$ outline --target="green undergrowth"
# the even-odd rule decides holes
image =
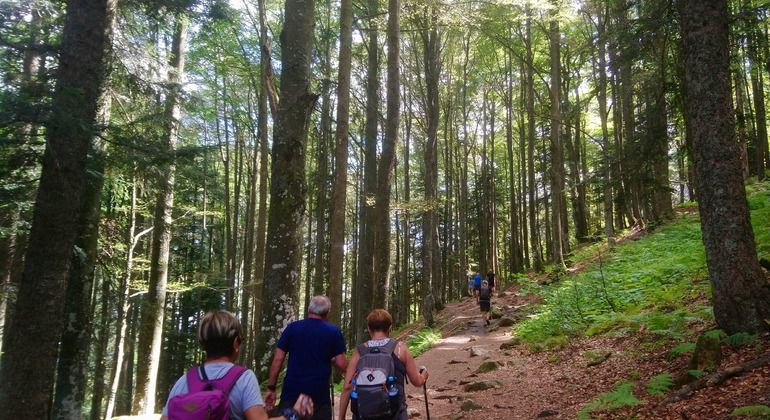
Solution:
[[[406,344],[413,356],[416,357],[428,350],[437,342],[442,338],[440,331],[432,328],[423,328],[423,329],[409,336],[406,342]]]
[[[531,282],[521,288],[524,293],[540,293],[544,302],[534,314],[514,327],[516,335],[533,349],[545,348],[556,337],[605,334],[624,335],[641,331],[657,336],[661,344],[671,341],[682,341],[690,336],[694,325],[712,323],[713,315],[707,298],[710,294],[698,213],[681,212],[669,223],[659,226],[650,234],[619,244],[611,252],[602,244],[596,244],[577,250],[570,258],[574,264],[591,260],[578,274],[563,274],[559,281],[542,287]],[[770,259],[770,202],[770,183],[756,183],[746,187],[759,257]]]

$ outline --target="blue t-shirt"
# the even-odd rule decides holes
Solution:
[[[324,320],[313,318],[306,318],[289,324],[283,332],[277,344],[278,348],[288,353],[288,365],[281,396],[281,406],[293,406],[300,394],[305,394],[311,397],[315,405],[320,406],[331,404],[330,391],[331,359],[345,352],[346,348],[343,336],[338,327]]]
[[[255,373],[251,370],[246,370],[239,378],[234,385],[229,395],[230,405],[230,420],[243,420],[245,416],[244,412],[250,408],[257,405],[264,405]],[[205,363],[204,366],[207,377],[211,380],[219,379],[226,375],[233,364],[228,362]],[[189,390],[186,376],[186,372],[175,384],[169,394],[168,399],[169,400],[176,395],[187,394]],[[168,416],[168,400],[162,414]]]

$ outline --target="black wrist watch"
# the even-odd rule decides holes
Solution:
[[[272,392],[276,391],[276,385],[267,385],[266,388],[270,391],[274,391]]]
[[[288,420],[298,420],[300,419],[299,415],[295,409],[293,408],[287,408],[282,410],[282,413],[284,417]]]

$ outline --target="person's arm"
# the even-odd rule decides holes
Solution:
[[[270,411],[274,406],[276,397],[275,394],[275,390],[277,385],[278,375],[283,365],[286,356],[286,352],[280,348],[276,348],[274,358],[273,358],[269,372],[269,376],[267,384],[267,391],[265,395],[265,407]]]
[[[348,366],[348,362],[344,353],[341,353],[336,356],[332,359],[334,367],[340,371],[341,372],[346,372],[347,366]]]
[[[264,406],[260,405],[254,405],[244,412],[244,416],[246,420],[285,420],[286,416],[272,417],[269,418]],[[311,398],[303,394],[301,394],[298,399],[293,408],[300,417],[308,417],[312,415],[313,411],[313,404]],[[166,418],[161,420],[167,420]]]
[[[340,397],[338,417],[339,420],[345,420],[350,399],[350,393],[353,387],[351,382],[355,373],[356,366],[360,357],[357,348],[353,354],[348,364],[345,375],[344,384]]]
[[[406,368],[406,374],[409,380],[414,386],[419,387],[423,385],[427,380],[429,375],[427,369],[424,369],[421,373],[419,370],[414,359],[409,350],[408,347],[399,341],[397,349],[399,353],[398,355],[399,359],[403,362]]]

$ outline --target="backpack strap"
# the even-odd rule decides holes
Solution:
[[[233,365],[223,377],[213,380],[209,380],[202,364],[192,368],[186,374],[189,393],[200,392],[204,390],[209,386],[219,389],[229,395],[230,392],[239,378],[248,369],[238,365]]]

